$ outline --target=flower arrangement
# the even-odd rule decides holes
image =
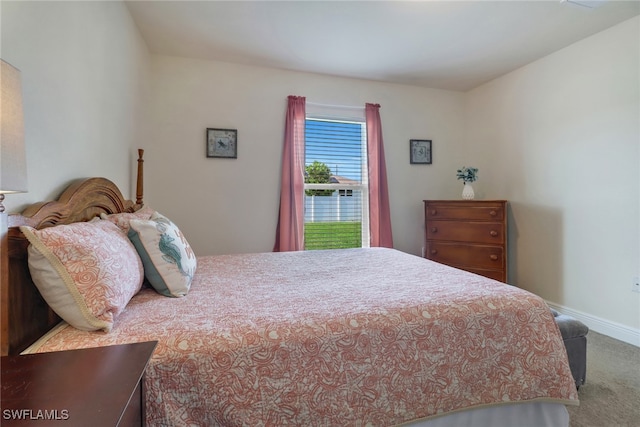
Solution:
[[[465,184],[469,182],[469,183],[473,182],[477,180],[477,177],[478,169],[473,167],[467,167],[465,166],[457,170],[457,179],[461,179],[463,180]]]

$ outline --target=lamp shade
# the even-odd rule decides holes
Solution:
[[[27,182],[26,161],[24,141],[24,127],[22,101],[20,71],[0,58],[0,84],[1,88],[0,97],[0,193],[27,192]]]

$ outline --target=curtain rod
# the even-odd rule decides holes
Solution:
[[[314,102],[306,101],[306,104],[309,105],[318,107],[333,108],[355,109],[359,109],[363,110],[366,108],[363,106],[355,106],[337,105],[323,104]]]

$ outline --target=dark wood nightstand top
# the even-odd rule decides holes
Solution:
[[[75,350],[2,357],[1,398],[2,413],[0,417],[2,426],[27,425],[48,425],[95,427],[113,427],[118,425],[135,392],[140,392],[138,386],[157,343],[156,341]]]

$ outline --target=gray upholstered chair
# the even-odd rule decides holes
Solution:
[[[581,322],[570,316],[562,314],[553,309],[551,309],[563,338],[567,353],[572,374],[574,378],[577,388],[584,384],[586,379],[586,352],[587,340],[586,336],[589,330],[587,326]]]

